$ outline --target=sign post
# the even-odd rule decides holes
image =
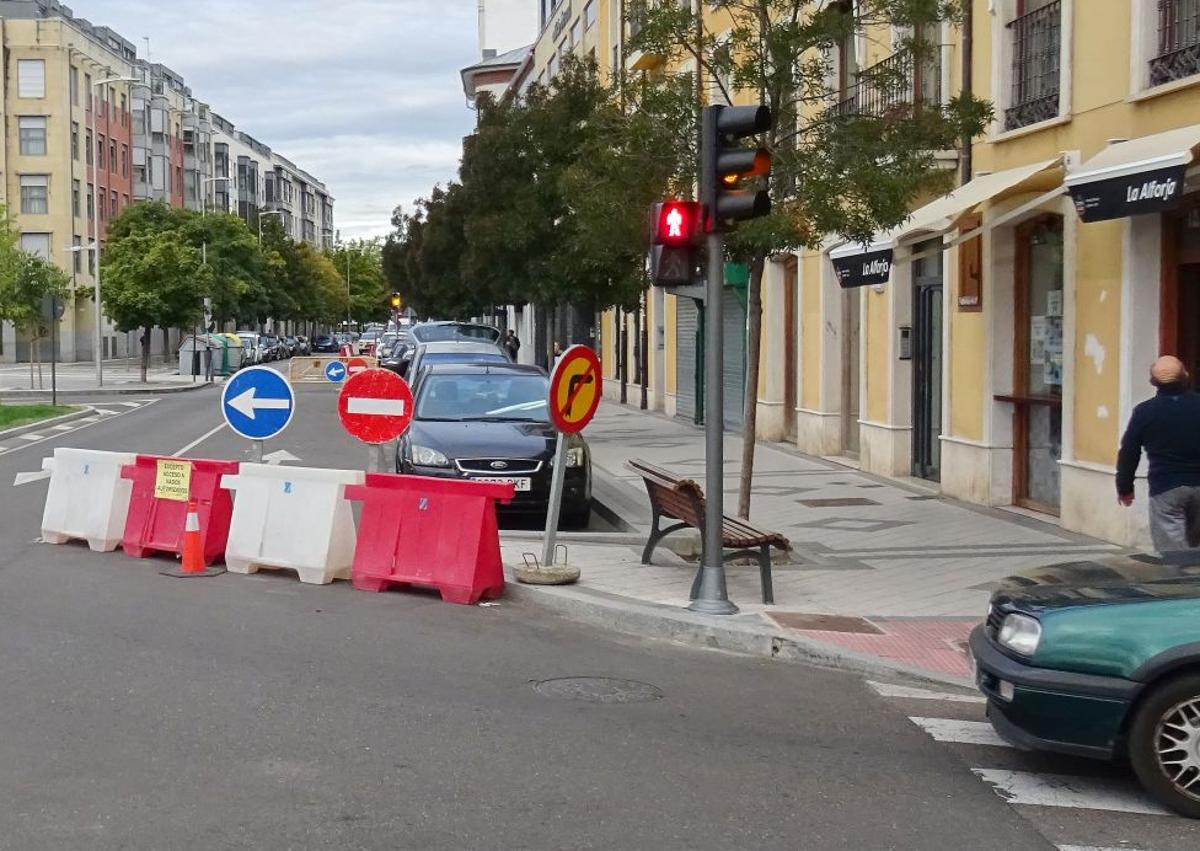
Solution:
[[[353,372],[343,385],[338,402],[339,419],[348,433],[360,441],[372,446],[367,469],[374,472],[386,472],[385,445],[401,437],[410,427],[413,415],[413,395],[405,379],[387,370],[376,368]]]
[[[565,435],[580,432],[593,418],[600,401],[602,390],[602,371],[598,358],[588,346],[574,345],[566,350],[556,364],[549,383],[549,413],[558,433],[542,554],[542,564],[547,567],[553,564],[555,543],[561,508],[566,462]]]
[[[226,382],[222,391],[222,413],[227,423],[236,434],[252,441],[251,462],[261,463],[263,459],[263,441],[278,435],[290,424],[295,412],[296,404],[294,392],[290,384],[282,374],[266,366],[253,366],[240,371]]]

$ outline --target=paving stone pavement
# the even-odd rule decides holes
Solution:
[[[774,564],[775,606],[762,605],[756,564],[730,565],[728,591],[745,616],[777,626],[770,614],[817,613],[867,620],[836,630],[793,630],[806,637],[952,675],[967,675],[962,645],[971,626],[983,617],[993,583],[1016,572],[1077,558],[1120,552],[1119,548],[1013,512],[979,507],[939,497],[934,490],[890,481],[769,443],[756,449],[751,520],[755,525],[784,533],[793,542],[793,553]],[[643,540],[650,514],[641,479],[625,466],[634,458],[704,481],[704,432],[686,423],[607,401],[585,433],[599,477],[614,481],[628,516],[635,514]],[[660,544],[651,566],[640,566],[641,546],[628,536],[614,544],[572,543],[570,561],[583,569],[580,587],[641,602],[686,607],[698,552],[698,535],[678,533],[674,552]],[[725,442],[725,514],[734,514],[740,474],[740,436],[728,435]],[[511,543],[505,546],[505,560],[514,564],[529,547]]]

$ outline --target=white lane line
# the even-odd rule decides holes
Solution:
[[[978,704],[985,704],[987,699],[980,695],[975,695],[929,690],[912,687],[868,681],[868,685],[882,697],[939,701]]]
[[[1060,851],[1139,851],[1139,849],[1129,848],[1121,848],[1105,846],[1088,846],[1059,844],[1055,847]]]
[[[102,417],[107,416],[119,416],[121,412],[105,409],[96,408],[95,412]]]
[[[52,426],[52,430],[56,431],[63,432],[74,430],[77,426],[74,424],[61,424]]]
[[[1156,804],[1136,786],[1134,780],[1124,781],[1106,778],[1096,778],[989,769],[971,768],[972,772],[985,782],[993,786],[998,795],[1012,804],[1087,809],[1153,815],[1171,815],[1168,811]]]
[[[937,718],[910,717],[910,721],[922,728],[935,740],[941,742],[976,745],[981,745],[1011,748],[1010,744],[997,735],[990,723]]]
[[[40,441],[44,439],[44,435],[34,434],[28,434],[24,435],[19,435],[18,439],[24,440],[30,442],[35,442]]]
[[[347,413],[359,415],[394,416],[405,416],[405,399],[393,399],[350,397],[347,401]]]
[[[28,441],[27,445],[10,447],[9,450],[14,452],[38,442],[50,441],[66,437],[66,432],[60,433],[48,434],[44,436],[25,435],[21,438]],[[73,422],[75,426],[72,430],[72,434],[107,420],[98,416],[92,416]],[[133,412],[133,411],[109,412],[112,417],[121,417]],[[145,407],[150,405],[158,400],[147,400]]]
[[[118,402],[119,405],[131,408],[136,408],[141,407],[142,403],[140,402],[130,402],[126,401],[124,402]]]
[[[222,422],[198,438],[172,454],[177,457],[182,455],[199,445],[212,436],[227,426],[227,423]]]

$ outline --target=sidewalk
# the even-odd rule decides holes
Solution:
[[[776,656],[784,643],[808,658],[845,657],[860,667],[873,661],[938,678],[964,678],[969,674],[964,649],[969,630],[983,618],[994,583],[1012,573],[1062,561],[1120,551],[1115,547],[1015,513],[984,508],[941,498],[932,490],[892,482],[770,444],[757,449],[751,517],[755,525],[784,533],[792,542],[794,552],[777,560],[774,569],[775,606],[762,606],[756,564],[728,565],[728,592],[742,614],[721,618],[686,615],[685,633],[726,647],[706,632],[706,624],[722,632],[743,629]],[[635,457],[704,482],[704,434],[692,425],[608,402],[586,432],[598,481],[598,497],[641,526],[610,544],[596,543],[598,536],[569,536],[569,558],[584,574],[576,587],[533,590],[544,601],[580,612],[589,602],[599,607],[598,620],[611,620],[622,607],[639,609],[642,632],[650,614],[674,620],[676,638],[699,556],[699,535],[680,532],[661,543],[650,567],[639,565],[650,513],[641,480],[624,465]],[[725,511],[735,514],[740,465],[740,436],[728,435],[725,442]],[[505,563],[517,564],[532,545],[505,541]]]
[[[193,382],[191,375],[178,375],[177,364],[152,364],[148,372],[146,384],[140,381],[140,370],[137,362],[122,359],[104,362],[104,387],[97,386],[94,362],[78,362],[57,365],[57,387],[60,395],[69,397],[183,392],[205,386],[202,376]],[[34,368],[34,389],[30,390],[30,364],[0,364],[0,396],[7,399],[34,398],[49,397],[51,390],[51,372],[49,363],[42,363],[40,385],[36,378],[38,369]]]

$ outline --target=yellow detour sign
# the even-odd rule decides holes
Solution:
[[[154,498],[185,502],[189,500],[192,465],[186,461],[159,459],[157,463]]]
[[[561,355],[553,370],[550,381],[549,405],[551,419],[559,431],[565,433],[576,433],[582,430],[593,417],[600,401],[602,389],[601,365],[595,353],[588,346],[574,345]]]

